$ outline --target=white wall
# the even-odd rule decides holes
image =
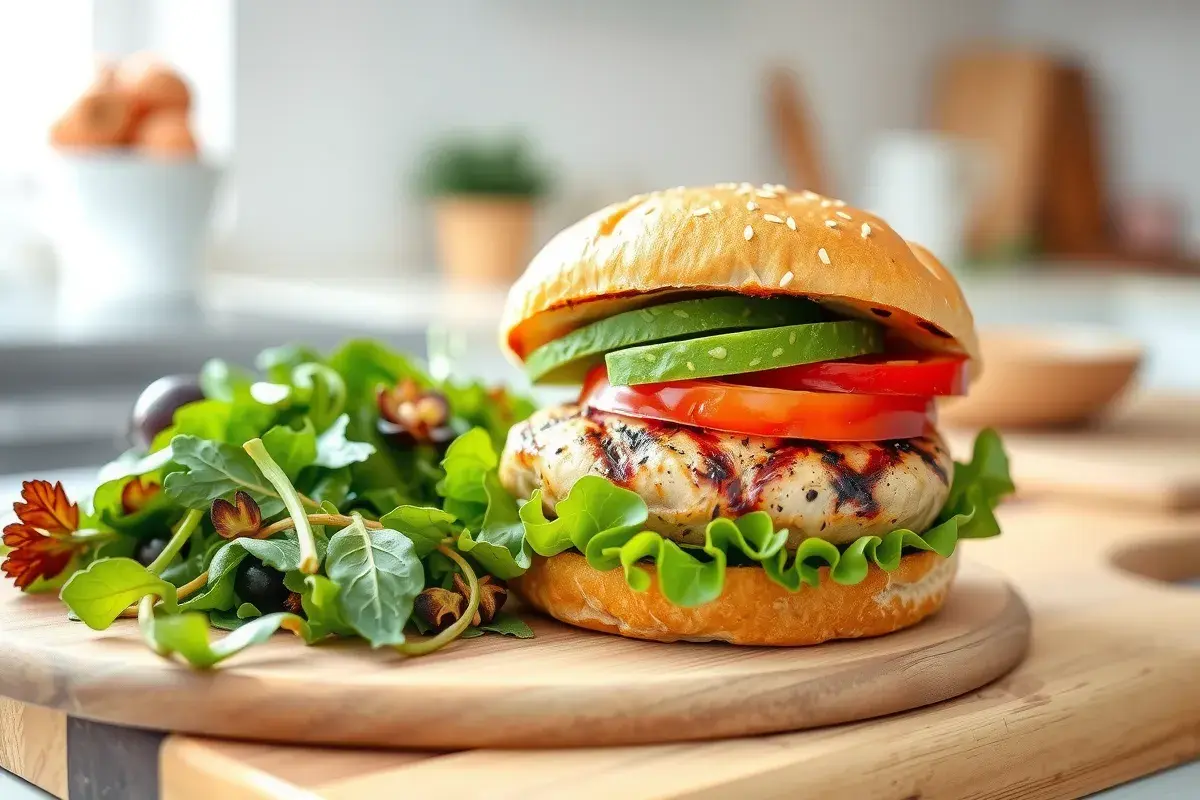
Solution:
[[[257,0],[236,4],[236,135],[233,169],[238,194],[236,230],[224,246],[224,262],[248,269],[310,274],[353,269],[385,274],[433,262],[424,206],[411,194],[409,174],[424,146],[443,130],[484,124],[528,130],[560,172],[555,201],[542,220],[543,235],[608,201],[651,187],[725,180],[784,181],[781,165],[767,126],[761,89],[763,68],[776,61],[798,69],[820,122],[820,139],[838,189],[850,196],[861,181],[860,159],[876,131],[918,124],[933,60],[946,44],[995,30],[1004,9],[990,0],[793,0],[687,0],[580,2],[545,0],[448,0],[436,3],[404,1]]]
[[[1200,107],[1196,88],[1200,85],[1200,1],[1183,0],[1006,0],[1005,29],[1022,41],[1040,44],[1083,57],[1093,72],[1102,105],[1106,156],[1114,198],[1149,194],[1175,196],[1190,209],[1188,242],[1193,252],[1200,248]]]

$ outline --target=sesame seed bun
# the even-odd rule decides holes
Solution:
[[[836,311],[882,323],[898,336],[928,350],[962,353],[972,358],[978,374],[978,346],[972,316],[955,278],[924,248],[907,242],[877,216],[810,192],[792,192],[783,187],[723,184],[716,187],[680,188],[637,196],[594,213],[558,234],[542,249],[510,291],[500,327],[501,345],[515,360],[523,360],[533,349],[592,321],[685,292],[731,291],[745,294],[810,296]]]
[[[565,623],[592,630],[653,641],[721,641],[741,645],[772,646],[816,645],[827,640],[879,636],[911,626],[942,608],[957,568],[957,557],[945,559],[929,551],[904,556],[898,569],[889,573],[872,566],[863,582],[850,586],[834,583],[822,567],[819,586],[791,592],[770,580],[761,567],[729,567],[723,592],[717,600],[697,607],[683,608],[673,605],[659,592],[655,578],[649,591],[638,593],[628,587],[621,570],[598,571],[590,567],[581,553],[569,552],[548,558],[537,558],[525,574],[509,584],[533,607]]]

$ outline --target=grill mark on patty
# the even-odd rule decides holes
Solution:
[[[880,444],[891,457],[891,464],[899,463],[905,454],[913,454],[920,458],[923,463],[930,468],[943,484],[948,484],[949,478],[946,470],[938,460],[937,455],[919,446],[914,440],[904,439],[888,441]]]

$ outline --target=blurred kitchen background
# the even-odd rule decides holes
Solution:
[[[493,341],[505,285],[552,232],[607,203],[650,188],[744,180],[813,188],[882,213],[905,235],[928,244],[959,275],[979,320],[986,325],[1072,323],[1130,338],[1146,347],[1140,381],[1152,390],[1200,390],[1200,104],[1193,100],[1200,67],[1200,3],[1182,0],[845,0],[841,2],[734,0],[456,0],[435,3],[380,0],[0,0],[0,473],[98,464],[123,449],[118,437],[134,396],[159,375],[196,370],[210,355],[248,362],[264,346],[296,339],[327,347],[350,335],[376,335],[424,353],[428,337],[441,368],[516,381]],[[164,106],[124,107],[120,88],[141,80]]]

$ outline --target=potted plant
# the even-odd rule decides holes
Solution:
[[[422,191],[433,200],[438,247],[443,268],[451,283],[459,286],[502,285],[510,283],[520,272],[529,254],[533,225],[534,200],[544,192],[548,181],[544,169],[534,161],[524,140],[519,138],[496,140],[458,137],[436,145],[428,155],[421,178]]]

